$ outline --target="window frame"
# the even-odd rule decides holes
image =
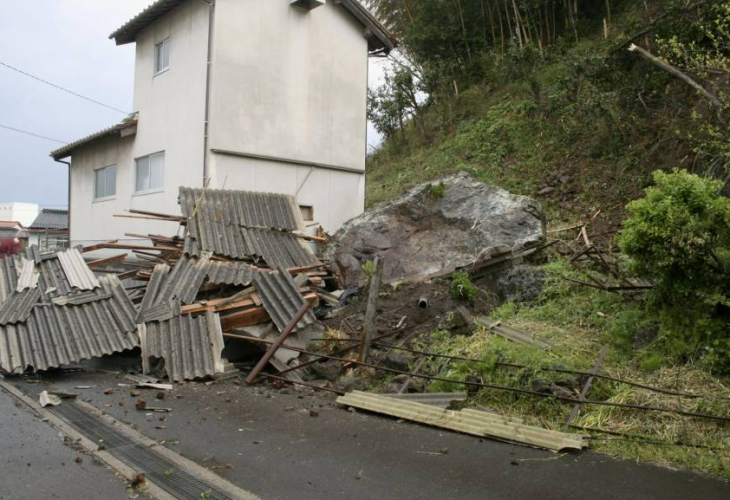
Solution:
[[[134,163],[134,171],[133,188],[134,196],[138,196],[163,192],[165,188],[165,150],[161,150],[153,153],[135,158]],[[152,169],[151,158],[162,156],[162,165],[160,179],[161,177],[161,185],[158,187],[151,187],[152,175]],[[143,160],[148,159],[148,189],[138,190],[139,164],[140,160]]]
[[[117,193],[117,174],[118,170],[116,164],[110,165],[94,169],[94,190],[93,203],[102,202],[116,199]],[[106,172],[113,168],[114,170],[114,193],[102,196],[99,196],[98,189],[98,177],[100,173],[104,172],[104,185],[105,191],[108,187],[106,177]]]
[[[159,42],[155,43],[154,47],[153,68],[153,77],[159,75],[168,71],[170,66],[170,37],[167,37]],[[161,58],[164,62],[164,54],[161,55],[160,50],[165,50],[166,48],[167,54],[167,65],[161,68],[160,67]]]

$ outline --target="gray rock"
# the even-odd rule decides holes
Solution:
[[[410,364],[412,360],[412,356],[411,355],[393,352],[390,352],[386,357],[384,361],[384,365],[389,368],[396,370],[403,371],[409,371]]]
[[[501,244],[502,248],[518,249],[528,244],[541,243],[545,238],[545,218],[540,204],[534,199],[509,193],[501,189],[486,185],[463,173],[416,187],[398,199],[380,205],[345,224],[335,235],[325,251],[325,258],[331,261],[346,286],[361,286],[364,281],[361,264],[377,256],[385,258],[384,280],[389,283],[402,279],[414,280],[445,272],[450,272],[473,263],[487,249]],[[429,185],[444,183],[443,195],[434,194]]]
[[[546,277],[546,273],[541,268],[526,264],[521,264],[507,269],[494,276],[490,288],[496,292],[501,302],[513,301],[514,302],[529,302],[533,301],[539,297],[543,290]]]
[[[359,377],[355,377],[351,375],[346,375],[339,380],[338,385],[338,389],[345,392],[360,391],[364,390],[366,386],[364,380]]]

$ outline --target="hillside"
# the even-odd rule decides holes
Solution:
[[[404,42],[383,87],[371,92],[370,117],[387,139],[368,159],[366,201],[368,208],[398,196],[411,186],[464,170],[483,182],[538,199],[546,209],[549,230],[586,223],[586,231],[548,232],[555,244],[538,263],[547,277],[541,297],[526,303],[507,302],[492,312],[490,317],[554,342],[551,354],[505,342],[484,331],[466,339],[437,330],[422,340],[431,352],[528,366],[512,373],[465,364],[445,368],[437,363],[426,367],[431,374],[517,387],[533,380],[562,385],[542,372],[546,366],[590,370],[604,344],[611,349],[601,369],[616,377],[701,397],[675,398],[620,384],[598,383],[591,393],[598,399],[621,404],[640,404],[728,416],[730,349],[730,201],[726,198],[730,151],[730,5],[721,1],[528,0],[511,2],[460,0],[449,2],[374,0],[369,2]],[[730,477],[730,448],[725,423],[597,406],[582,413],[576,424],[594,433],[592,448],[618,456]],[[468,401],[551,428],[564,428],[567,413],[563,406],[482,390]],[[627,279],[651,283],[651,289],[618,292]],[[598,258],[574,263],[595,245]],[[594,284],[613,281],[620,286],[610,292]],[[431,384],[429,391],[453,390],[449,385]]]

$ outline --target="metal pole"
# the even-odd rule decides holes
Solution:
[[[246,379],[246,383],[251,385],[279,348],[291,334],[310,307],[309,303],[305,301],[304,305],[299,309],[292,321],[288,324],[274,343],[269,348],[265,354],[251,372]]]

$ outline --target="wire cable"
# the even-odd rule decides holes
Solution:
[[[109,109],[129,116],[129,112],[124,111],[114,107],[95,100],[65,88],[43,79],[26,72],[4,62],[0,61],[0,65],[43,83],[63,91],[80,98]]]
[[[15,128],[0,124],[0,128],[10,130],[19,133],[50,141],[55,142],[62,144],[66,144],[68,142],[55,139],[45,136],[37,134],[27,131]]]

